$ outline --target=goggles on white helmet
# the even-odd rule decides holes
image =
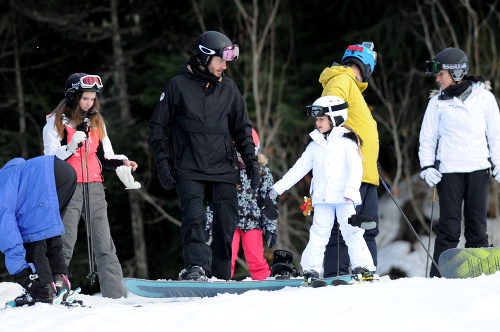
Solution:
[[[306,106],[306,111],[309,118],[314,118],[323,116],[328,115],[332,127],[337,127],[342,125],[347,120],[348,110],[347,112],[348,104],[341,98],[337,96],[328,95],[319,98],[310,106]]]

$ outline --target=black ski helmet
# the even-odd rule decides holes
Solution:
[[[70,75],[65,84],[65,96],[67,104],[69,107],[73,108],[77,107],[74,104],[77,93],[86,91],[89,92],[99,92],[103,86],[102,81],[100,77],[96,75],[89,75],[85,73],[76,73],[71,75]]]
[[[239,53],[239,49],[237,44],[233,44],[229,38],[223,34],[217,31],[206,31],[197,38],[196,45],[196,57],[200,65],[206,67],[209,63],[212,56],[218,56],[228,61],[235,60],[238,58]],[[230,57],[226,57],[224,51],[228,49],[232,51]]]
[[[432,61],[427,61],[427,73],[432,74],[437,74],[441,70],[448,70],[450,73],[454,81],[457,82],[461,81],[463,77],[467,74],[469,67],[468,59],[466,53],[460,49],[451,47],[445,49],[440,52],[434,57]]]

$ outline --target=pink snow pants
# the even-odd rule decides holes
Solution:
[[[255,229],[245,232],[240,229],[236,229],[233,237],[232,248],[232,262],[231,277],[233,277],[235,268],[235,262],[238,256],[240,238],[241,240],[244,253],[251,277],[252,280],[263,280],[270,276],[270,270],[267,262],[263,255],[264,251],[263,242],[263,230]]]

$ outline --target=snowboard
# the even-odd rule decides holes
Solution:
[[[462,249],[456,248],[446,250],[440,255],[438,264],[441,276],[445,278],[468,278],[480,276],[482,274],[490,275],[500,270],[500,248],[494,248],[489,247],[485,248],[466,248]]]
[[[154,298],[198,297],[213,297],[223,293],[237,294],[241,294],[248,291],[257,290],[273,291],[282,289],[286,287],[300,287],[305,286],[304,278],[300,277],[296,278],[256,281],[224,281],[220,280],[196,281],[172,280],[151,280],[131,278],[126,278],[122,279],[122,283],[125,288],[132,293],[140,296]],[[332,284],[333,281],[340,280],[344,283],[349,283],[356,278],[351,275],[342,276],[320,279],[327,284]]]

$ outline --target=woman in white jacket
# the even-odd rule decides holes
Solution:
[[[275,183],[270,195],[271,199],[287,190],[300,180],[312,169],[313,177],[310,190],[314,212],[309,241],[302,255],[301,264],[306,279],[309,283],[318,278],[322,272],[325,247],[328,242],[336,216],[339,223],[341,232],[347,245],[353,273],[362,274],[363,278],[369,279],[373,277],[374,263],[363,236],[365,230],[352,226],[348,222],[348,218],[356,213],[355,206],[361,204],[359,189],[362,177],[362,159],[360,147],[362,143],[358,135],[350,128],[343,125],[347,118],[347,103],[338,96],[323,96],[315,101],[313,105],[307,108],[308,118],[315,118],[316,128],[310,135],[312,141],[292,168],[285,174],[281,180]]]
[[[427,73],[436,75],[436,80],[440,85],[440,91],[431,98],[424,116],[420,134],[419,158],[422,169],[421,176],[431,187],[436,186],[439,197],[440,215],[433,256],[436,263],[443,251],[457,246],[461,234],[462,206],[464,206],[464,234],[466,241],[465,247],[488,247],[487,225],[486,221],[490,168],[495,179],[500,182],[500,167],[495,165],[500,165],[500,117],[498,105],[493,94],[486,87],[484,78],[479,76],[465,76],[469,68],[467,56],[462,50],[455,48],[447,48],[436,55],[433,60],[427,62]],[[430,277],[440,276],[438,268],[431,266]]]

